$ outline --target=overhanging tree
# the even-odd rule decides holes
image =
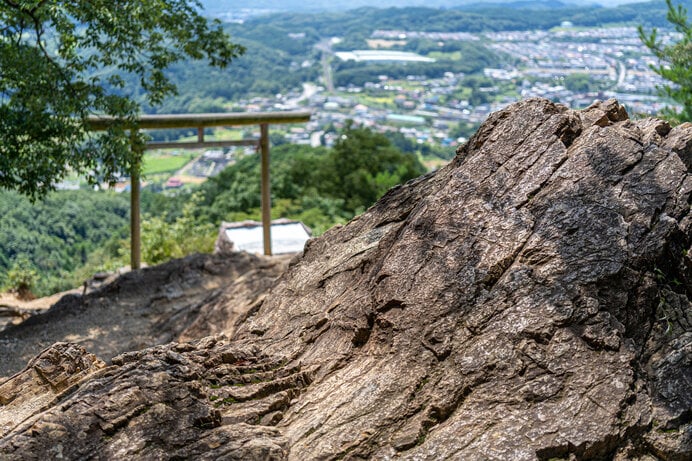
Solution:
[[[671,0],[666,0],[668,8],[667,19],[677,32],[681,34],[681,39],[673,44],[663,44],[659,39],[655,28],[648,35],[640,25],[639,34],[642,41],[659,60],[659,66],[652,66],[652,69],[662,77],[671,83],[660,88],[662,95],[667,96],[682,105],[682,111],[678,113],[673,111],[667,111],[663,114],[677,122],[692,121],[692,25],[688,22],[686,9],[681,5],[674,6]]]
[[[54,188],[54,184],[71,171],[86,175],[91,182],[112,181],[139,161],[130,150],[132,139],[128,129],[134,122],[140,108],[133,98],[143,95],[149,104],[157,104],[177,90],[165,74],[165,69],[173,63],[186,59],[206,60],[213,66],[224,67],[245,50],[233,43],[218,22],[210,22],[202,16],[199,2],[192,0],[141,0],[137,1],[89,0],[0,0],[0,187],[17,190],[36,199]],[[89,132],[88,117],[94,114],[110,115],[118,121],[105,134],[95,135]]]

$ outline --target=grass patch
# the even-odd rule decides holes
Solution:
[[[145,175],[153,175],[165,173],[174,173],[194,158],[195,154],[187,152],[186,153],[176,154],[146,153],[144,157],[142,173]]]
[[[438,60],[451,60],[458,61],[462,60],[462,51],[446,52],[434,51],[429,53],[427,57],[429,57]]]
[[[371,107],[378,108],[392,108],[396,107],[394,103],[394,95],[378,96],[369,95],[365,94],[358,94],[356,97],[357,102],[364,105]]]

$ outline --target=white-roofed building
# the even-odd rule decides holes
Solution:
[[[418,54],[409,52],[382,50],[355,50],[347,52],[336,52],[335,55],[340,59],[346,61],[352,60],[358,62],[363,62],[367,61],[374,62],[435,62],[435,59],[422,56]]]
[[[223,222],[220,227],[219,235],[215,247],[215,252],[237,252],[242,251],[261,254],[264,252],[262,223],[255,221],[244,221],[231,223]],[[311,237],[311,230],[301,222],[284,219],[278,219],[271,222],[271,240],[272,254],[276,255],[302,252],[305,244]]]

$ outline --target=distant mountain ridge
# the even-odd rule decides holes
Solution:
[[[380,0],[376,5],[381,8],[419,6],[424,6],[432,8],[463,8],[470,7],[475,8],[502,4],[513,8],[534,9],[561,8],[573,6],[615,6],[620,4],[637,2],[639,0],[494,0],[487,2],[476,0]],[[246,9],[301,12],[334,11],[342,11],[367,6],[374,6],[370,0],[315,0],[306,2],[299,0],[260,0],[253,2],[250,7],[247,2],[240,0],[200,0],[205,10],[211,14],[225,13],[231,10],[241,10]]]
[[[576,6],[585,6],[583,5],[569,2],[565,2],[558,0],[524,0],[508,1],[504,2],[494,0],[490,2],[484,2],[475,4],[463,5],[456,7],[456,9],[463,9],[472,10],[496,7],[518,9],[539,10],[554,9],[573,8]],[[592,4],[596,7],[600,7],[600,5]]]

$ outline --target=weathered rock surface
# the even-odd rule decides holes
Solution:
[[[688,173],[692,126],[671,127],[657,120],[632,121],[614,100],[577,112],[539,99],[524,101],[492,115],[446,168],[394,189],[361,217],[314,240],[262,300],[248,310],[227,339],[216,337],[185,344],[170,344],[119,356],[106,368],[91,367],[63,394],[33,386],[34,395],[53,392],[52,400],[12,427],[0,438],[0,459],[42,459],[58,453],[69,459],[427,459],[502,460],[593,459],[685,460],[692,458],[692,261],[690,257],[692,177]],[[2,386],[5,393],[33,377],[32,365]],[[10,411],[21,411],[20,401]]]
[[[249,309],[263,298],[267,289],[286,268],[290,258],[267,258],[238,253],[225,255],[196,255],[139,271],[129,272],[95,289],[89,289],[84,296],[76,292],[62,297],[47,311],[30,317],[22,323],[0,330],[0,382],[22,369],[30,359],[55,342],[70,342],[79,344],[105,361],[119,354],[181,339],[198,339],[221,331],[232,333],[236,322]]]
[[[43,410],[56,403],[64,395],[69,394],[85,377],[102,368],[106,365],[79,346],[66,343],[57,343],[40,354],[29,363],[25,371],[0,386],[0,404],[2,408],[0,415],[0,438],[23,421],[37,412]]]

